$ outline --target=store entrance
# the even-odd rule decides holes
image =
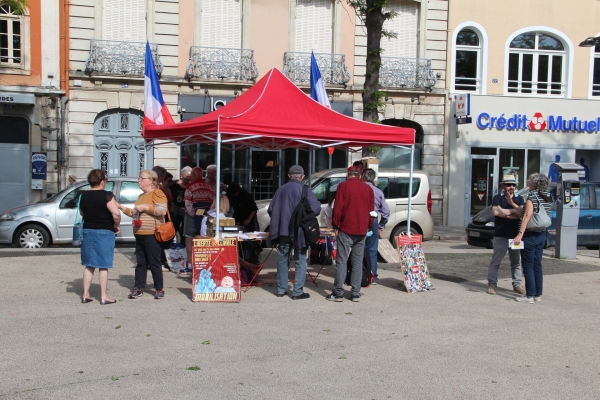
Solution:
[[[254,196],[254,200],[271,199],[280,185],[280,173],[279,162],[280,156],[279,151],[273,151],[251,150],[251,172],[250,176],[251,186],[251,192]]]
[[[469,214],[471,218],[484,209],[492,204],[493,197],[497,192],[497,188],[498,182],[494,172],[495,170],[495,156],[472,155],[472,162],[470,186],[470,210]]]

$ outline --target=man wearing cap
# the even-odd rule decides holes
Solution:
[[[374,219],[370,214],[374,209],[374,197],[373,190],[366,184],[360,180],[362,170],[354,166],[348,168],[346,181],[339,184],[336,194],[336,198],[333,210],[332,221],[333,228],[338,230],[337,243],[337,252],[334,284],[332,293],[325,297],[329,300],[339,302],[343,301],[344,290],[343,285],[346,278],[348,259],[352,248],[351,261],[352,270],[351,281],[351,301],[359,302],[362,276],[362,266],[364,254],[365,240],[367,233],[371,227]]]
[[[520,263],[520,250],[514,250],[509,248],[509,239],[513,239],[518,234],[521,215],[524,204],[524,199],[515,192],[517,182],[514,175],[504,175],[502,183],[503,189],[500,194],[495,195],[492,202],[492,210],[495,217],[495,231],[493,241],[493,255],[488,270],[488,286],[487,293],[494,295],[496,294],[499,267],[507,251],[508,251],[511,264],[511,268],[513,292],[524,295],[526,292],[521,283],[523,275]]]
[[[283,297],[287,293],[288,283],[289,256],[294,245],[293,241],[298,240],[299,254],[294,254],[295,274],[295,280],[291,298],[294,300],[310,298],[309,294],[303,292],[307,269],[306,253],[307,249],[303,230],[299,227],[296,237],[289,237],[289,226],[292,215],[297,205],[301,202],[303,188],[304,170],[300,165],[294,165],[288,171],[289,182],[279,188],[271,201],[267,211],[271,218],[269,230],[269,235],[272,242],[278,244],[277,287],[276,297]],[[321,206],[309,186],[307,193],[307,199],[311,209],[317,216],[321,210]]]

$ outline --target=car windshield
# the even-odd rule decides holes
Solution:
[[[55,201],[56,201],[57,198],[67,191],[73,189],[73,186],[70,186],[66,188],[46,199],[38,201],[40,202],[38,203],[51,203]]]

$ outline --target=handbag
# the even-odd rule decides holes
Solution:
[[[160,226],[157,226],[155,230],[155,237],[158,242],[169,242],[175,237],[176,233],[175,228],[171,220],[168,208],[167,209],[167,213],[168,219],[165,223]]]
[[[79,215],[81,197],[81,193],[78,199],[76,212],[73,226],[72,241],[72,247],[81,247],[83,242],[83,216],[80,223],[77,222]]]
[[[538,197],[538,211],[533,213],[533,214],[527,225],[526,230],[537,232],[545,231],[544,230],[551,225],[551,219],[539,201]]]

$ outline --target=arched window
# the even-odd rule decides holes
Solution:
[[[592,88],[591,93],[592,97],[600,97],[600,44],[597,44],[594,49],[593,64]]]
[[[527,32],[518,35],[511,41],[509,48],[507,92],[511,93],[553,96],[564,96],[566,92],[566,60],[567,56],[563,42],[550,34],[537,32]]]
[[[481,84],[481,41],[478,34],[474,30],[469,28],[465,28],[460,31],[456,37],[455,68],[455,75],[454,90],[459,91],[480,92]]]
[[[20,68],[22,65],[22,16],[16,14],[10,6],[4,4],[0,6],[0,66],[7,67]]]

